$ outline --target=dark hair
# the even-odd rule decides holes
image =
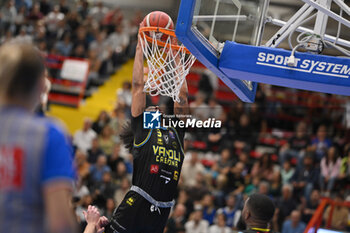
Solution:
[[[134,134],[131,126],[131,122],[129,120],[123,127],[123,129],[120,135],[120,139],[122,140],[126,149],[128,149],[129,153],[132,153],[134,138]]]
[[[43,77],[45,69],[44,60],[40,53],[34,46],[27,44],[6,44],[0,47],[0,62],[1,66],[0,71],[0,85],[3,89],[1,90],[5,96],[12,98],[19,98],[24,100],[30,96],[33,92],[41,77]]]
[[[325,157],[327,166],[330,162],[336,163],[337,160],[339,156],[338,152],[338,148],[337,147],[333,145],[334,146],[332,146],[329,148],[328,148],[326,156]],[[333,147],[334,149],[334,158],[333,156],[332,161],[330,161],[329,156],[329,152]]]
[[[252,194],[249,198],[246,204],[252,216],[257,219],[263,221],[267,223],[271,221],[272,217],[274,216],[275,208],[274,204],[270,198],[268,196],[260,194]]]

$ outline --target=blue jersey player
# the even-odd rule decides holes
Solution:
[[[76,219],[70,204],[73,180],[73,174],[71,150],[66,137],[62,129],[50,120],[34,115],[34,110],[40,102],[40,98],[45,89],[45,71],[44,62],[38,51],[30,45],[11,44],[0,47],[0,180],[0,232],[17,233],[31,232],[40,233],[44,232],[65,233],[76,232]]]

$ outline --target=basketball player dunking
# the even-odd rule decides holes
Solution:
[[[158,107],[150,107],[146,109],[146,95],[143,91],[144,84],[143,55],[141,45],[139,40],[137,47],[133,71],[132,92],[132,107],[131,105],[132,117],[131,124],[125,129],[121,136],[125,145],[133,155],[133,159],[134,168],[131,188],[120,205],[115,211],[109,225],[105,228],[107,233],[113,232],[124,233],[162,233],[167,221],[171,208],[174,204],[174,197],[180,176],[181,168],[184,156],[183,147],[184,130],[171,128],[149,129],[143,129],[143,111],[159,111]],[[188,109],[188,102],[187,97],[188,93],[186,80],[181,88],[179,97],[180,103],[174,102],[174,114],[184,114]]]

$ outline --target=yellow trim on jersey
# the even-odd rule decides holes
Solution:
[[[147,136],[141,143],[137,144],[136,145],[135,138],[134,136],[134,147],[140,147],[144,145],[149,139],[153,130],[154,129],[150,129],[148,135]]]
[[[252,230],[266,232],[270,232],[270,229],[258,228],[251,228]]]

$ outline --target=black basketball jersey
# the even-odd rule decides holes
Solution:
[[[184,129],[167,128],[153,129],[143,129],[143,113],[140,116],[132,119],[132,126],[134,134],[134,143],[132,153],[134,158],[133,163],[134,167],[132,183],[145,191],[156,200],[165,202],[172,201],[176,192],[177,185],[180,177],[181,169],[184,157],[183,147],[184,133]]]

